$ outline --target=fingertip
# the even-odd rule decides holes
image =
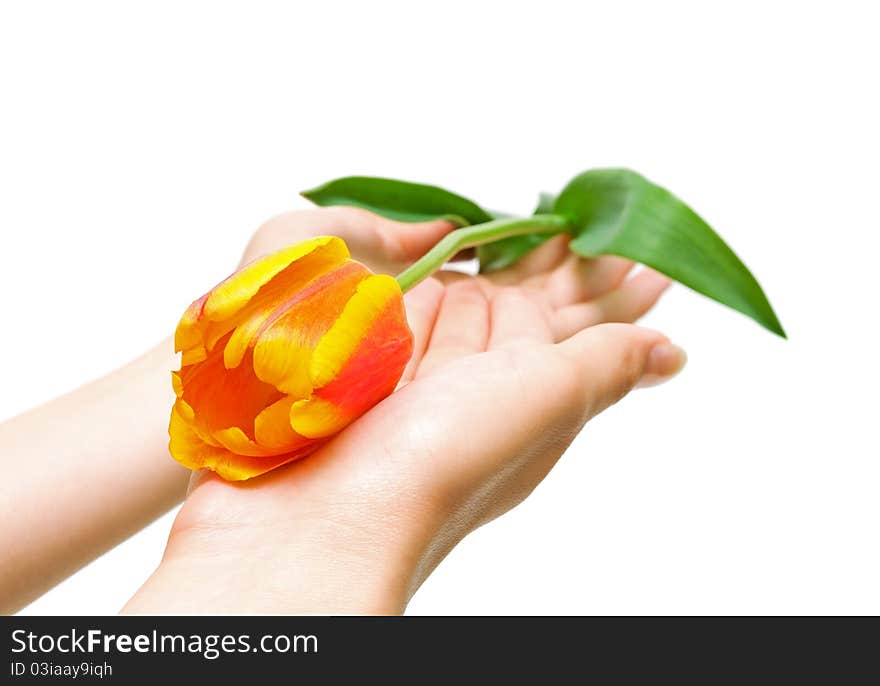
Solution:
[[[663,341],[653,346],[650,350],[642,377],[639,383],[640,388],[656,385],[670,379],[679,373],[685,366],[687,362],[687,352],[679,346],[668,341]]]
[[[665,335],[658,331],[628,323],[608,322],[593,325],[578,331],[560,343],[561,348],[569,353],[581,355],[588,350],[596,349],[610,352],[623,347],[629,348],[635,346],[645,348],[645,354],[654,344],[666,340]]]
[[[672,284],[672,279],[664,274],[650,268],[644,267],[640,273],[644,281],[654,286],[655,290],[660,293],[661,293]]]
[[[672,280],[668,276],[650,268],[644,267],[622,283],[621,289],[631,293],[640,293],[643,300],[652,297],[656,300],[672,284]]]
[[[594,326],[580,332],[559,344],[560,351],[574,361],[578,368],[578,375],[586,386],[590,409],[593,414],[615,403],[641,382],[649,366],[649,360],[652,350],[659,345],[668,344],[668,339],[662,333],[631,324],[609,323]],[[657,360],[658,368],[666,371],[675,364],[670,358],[675,356],[664,351]]]

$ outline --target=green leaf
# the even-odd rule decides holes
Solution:
[[[511,237],[492,243],[479,246],[476,250],[481,272],[490,272],[506,268],[513,265],[526,254],[541,245],[552,236],[542,233],[537,233]],[[553,194],[542,192],[533,214],[543,214],[550,213],[556,198]]]
[[[532,215],[543,214],[547,214],[552,213],[557,197],[556,195],[546,192],[541,192],[539,195],[539,201]]]
[[[483,223],[493,219],[492,215],[472,201],[440,187],[377,177],[353,176],[336,179],[300,194],[319,206],[347,205],[364,208],[382,216],[399,221],[418,222],[441,218],[447,218],[462,225]]]
[[[553,206],[553,212],[567,217],[575,227],[570,249],[583,256],[618,255],[642,263],[717,301],[745,314],[776,334],[786,337],[783,329],[759,284],[743,263],[721,238],[691,209],[674,195],[628,169],[595,169],[575,177],[561,193]]]

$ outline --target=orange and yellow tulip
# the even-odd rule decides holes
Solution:
[[[171,373],[176,396],[169,427],[171,455],[190,469],[208,468],[228,480],[246,480],[309,454],[394,390],[412,353],[413,341],[406,319],[400,287],[393,277],[375,274],[351,258],[343,240],[333,237],[319,237],[291,246],[246,265],[189,306],[180,321],[175,334],[175,349],[182,353],[181,370]]]

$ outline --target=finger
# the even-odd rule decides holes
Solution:
[[[468,281],[472,280],[483,281],[482,277],[472,275],[456,269],[441,269],[431,276],[445,286],[449,286],[460,281]]]
[[[313,226],[313,233],[329,232],[345,240],[353,250],[357,247],[369,251],[380,251],[387,259],[397,262],[409,262],[421,256],[437,243],[441,238],[455,228],[455,224],[446,220],[408,223],[388,219],[362,208],[337,206],[319,210],[320,216],[315,219]]]
[[[484,292],[475,279],[467,278],[452,283],[446,287],[441,305],[425,353],[417,369],[418,377],[427,374],[453,359],[486,350],[489,331],[489,302]]]
[[[568,243],[570,238],[567,234],[554,237],[527,254],[511,267],[488,274],[486,278],[499,285],[510,285],[522,282],[523,280],[547,273],[562,263],[569,254]]]
[[[436,272],[431,276],[445,286],[464,281],[470,281],[475,282],[482,290],[488,301],[491,301],[494,296],[500,289],[505,287],[498,285],[484,275],[474,275],[455,269],[443,269]]]
[[[377,217],[376,229],[381,239],[388,258],[396,262],[407,263],[414,261],[426,253],[433,247],[447,234],[457,228],[456,224],[447,220],[437,220],[413,223],[399,222],[383,218]]]
[[[675,344],[655,346],[650,355],[648,366],[637,385],[641,388],[653,386],[663,383],[678,373],[686,365],[687,359],[686,352]]]
[[[594,299],[614,289],[620,285],[634,266],[632,261],[614,256],[605,256],[598,258],[582,258],[576,255],[570,255],[567,259],[547,277],[544,286],[552,305],[557,308]]]
[[[250,260],[311,237],[322,235],[333,235],[344,239],[355,259],[362,260],[376,272],[394,273],[426,252],[444,236],[456,227],[454,223],[444,220],[414,223],[399,222],[387,219],[361,208],[338,206],[299,212],[289,212],[273,218],[260,227],[245,252],[245,261]]]
[[[683,350],[673,344],[661,333],[629,324],[604,324],[587,329],[557,345],[557,349],[575,363],[580,383],[575,385],[574,391],[580,394],[586,405],[588,416],[593,416],[622,398],[642,379],[666,380],[681,370],[686,362],[686,356]]]
[[[529,297],[522,289],[510,288],[501,288],[491,297],[490,314],[490,332],[488,346],[490,350],[523,343],[553,343],[553,336],[546,312],[534,299]]]
[[[556,340],[561,340],[570,336],[585,328],[607,322],[634,322],[651,309],[670,284],[670,279],[652,270],[646,269],[624,282],[622,286],[590,302],[571,305],[557,310],[553,316],[552,324]]]
[[[429,278],[416,286],[404,295],[407,320],[413,333],[414,341],[413,353],[402,375],[401,382],[406,383],[413,378],[426,349],[443,299],[444,287],[435,279]]]
[[[334,235],[348,242],[371,241],[376,245],[381,241],[376,231],[376,224],[380,218],[376,215],[360,208],[348,207],[328,207],[302,211],[294,211],[283,213],[272,218],[263,224],[256,233],[252,243],[269,246],[275,249],[309,238],[322,235]]]

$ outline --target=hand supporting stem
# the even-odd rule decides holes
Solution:
[[[634,385],[666,380],[684,365],[684,354],[661,334],[618,322],[633,322],[653,306],[670,281],[647,269],[628,279],[633,263],[612,256],[589,260],[572,255],[563,236],[551,239],[508,269],[474,277],[445,270],[427,278],[459,250],[527,232],[564,233],[568,227],[564,218],[552,215],[498,220],[457,230],[447,221],[401,224],[349,207],[285,214],[265,224],[250,242],[244,262],[316,235],[336,235],[346,241],[354,256],[378,272],[399,275],[417,347],[402,380],[404,387],[362,417],[316,454],[251,481],[234,485],[207,474],[198,477],[176,521],[162,563],[125,609],[130,612],[399,612],[440,559],[468,532],[518,503],[546,473],[589,417],[620,398]],[[176,366],[169,340],[137,361],[70,394],[0,425],[0,462],[7,477],[0,486],[0,518],[9,523],[0,534],[5,559],[0,569],[0,610],[14,611],[181,500],[190,474],[167,455],[167,420],[173,396],[168,372]]]
[[[542,214],[523,218],[504,218],[481,224],[460,228],[448,234],[425,255],[396,277],[402,291],[406,292],[438,270],[455,255],[462,250],[520,235],[535,233],[558,234],[571,229],[568,221],[562,216],[551,214]]]

